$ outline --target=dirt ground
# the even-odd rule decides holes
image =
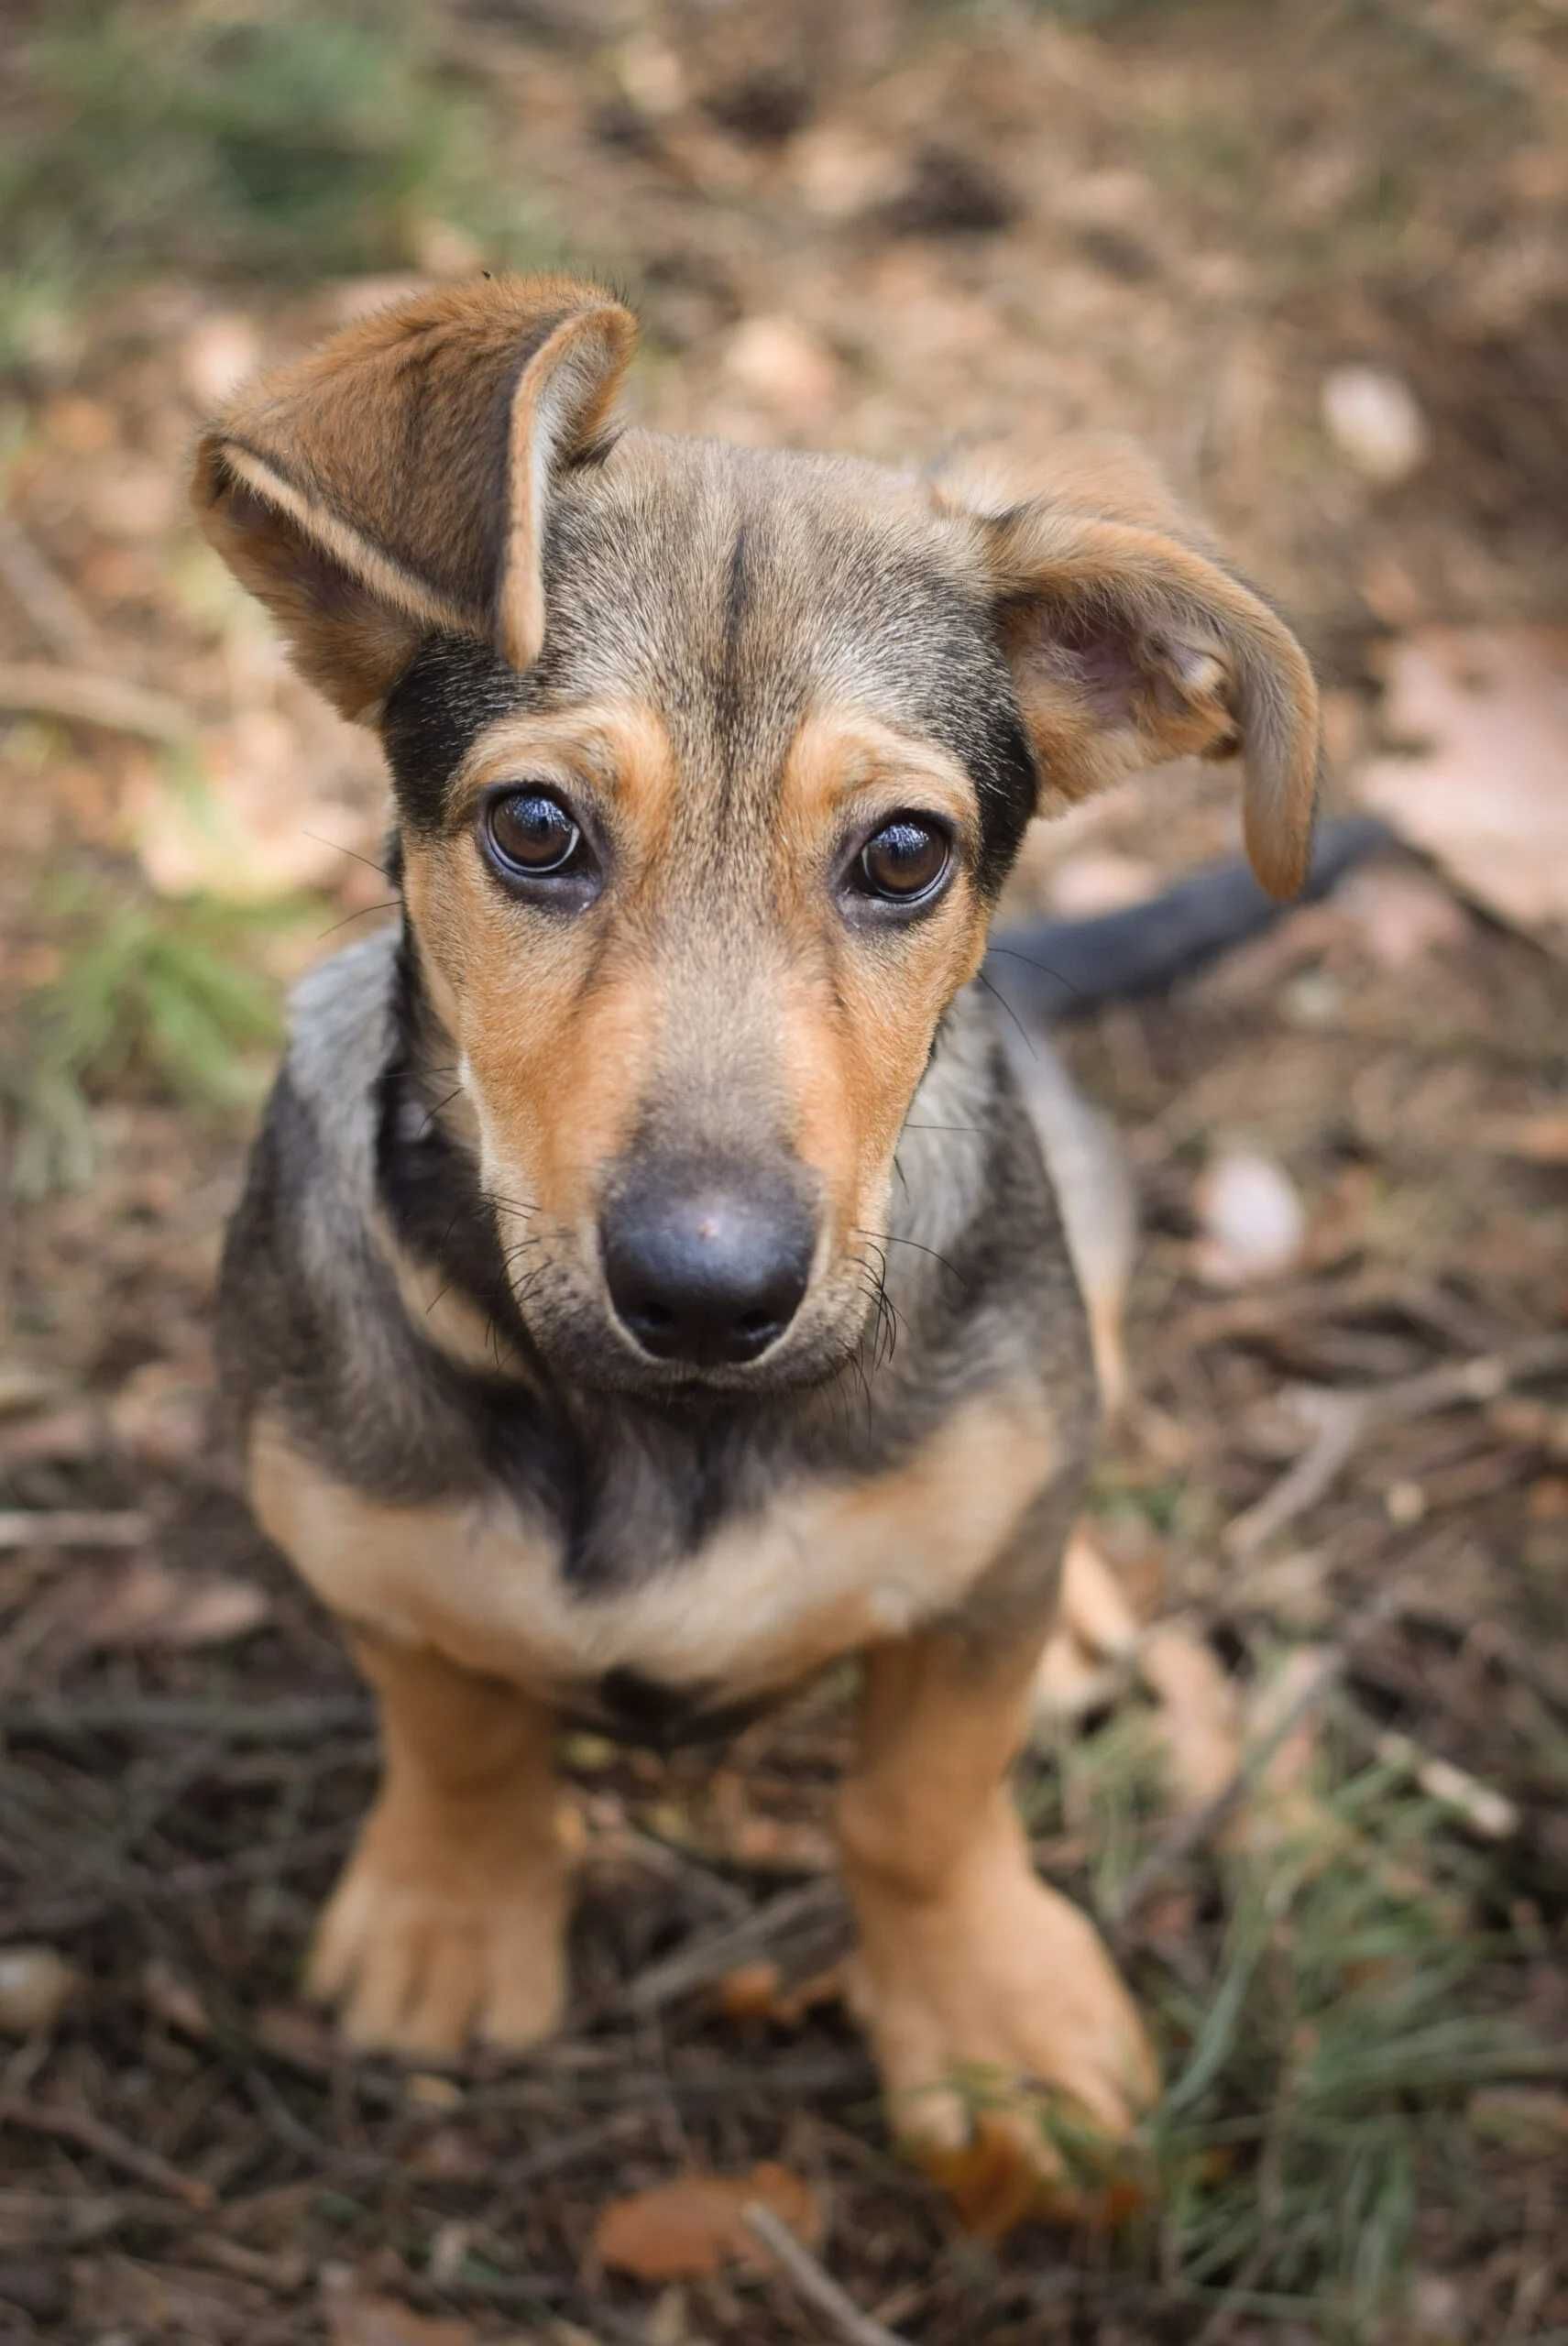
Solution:
[[[817,2341],[1401,2346],[1568,2341],[1568,16],[1558,0],[868,0],[861,5],[478,0],[435,9],[16,4],[0,25],[0,2340],[367,2346]],[[313,704],[184,519],[182,472],[193,423],[241,372],[422,276],[566,257],[626,286],[646,322],[633,404],[658,424],[908,460],[1003,435],[1029,458],[1086,426],[1136,435],[1298,623],[1325,677],[1334,800],[1378,804],[1409,843],[1190,984],[1065,1027],[1063,1047],[1126,1137],[1145,1205],[1128,1405],[1096,1481],[1089,1528],[1145,1629],[1119,1663],[1080,1653],[1021,1786],[1043,1865],[1111,1928],[1160,2041],[1168,2091],[1115,2223],[1006,2226],[977,2178],[959,2211],[892,2154],[861,2045],[831,1992],[790,1999],[837,1951],[825,1805],[847,1731],[836,1681],[727,1750],[663,1761],[578,1735],[564,1751],[588,1876],[566,2035],[531,2062],[436,2076],[346,2059],[297,1990],[304,1937],[374,1781],[370,1718],[329,1626],[249,1525],[211,1427],[210,1282],[290,978],[383,912],[381,784],[370,748]],[[1030,841],[1017,905],[1096,910],[1235,845],[1234,783],[1219,769],[1165,773]],[[606,2249],[604,2209],[648,2186],[776,2164],[834,2308],[763,2250],[691,2277]]]

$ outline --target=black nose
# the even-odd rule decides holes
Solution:
[[[815,1236],[812,1214],[782,1178],[750,1175],[717,1177],[649,1174],[621,1191],[603,1216],[601,1242],[607,1281],[617,1315],[641,1349],[655,1357],[706,1366],[750,1362],[783,1333],[799,1308],[808,1282]]]

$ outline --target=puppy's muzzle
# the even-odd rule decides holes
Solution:
[[[815,1250],[815,1217],[784,1173],[769,1168],[716,1169],[649,1167],[623,1185],[601,1215],[600,1242],[607,1286],[618,1321],[641,1352],[658,1360],[704,1368],[743,1365],[756,1359],[786,1332],[806,1294]]]

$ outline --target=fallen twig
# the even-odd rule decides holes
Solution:
[[[827,1923],[842,1910],[842,1892],[836,1880],[818,1880],[778,1896],[747,1918],[713,1934],[646,1970],[627,1988],[624,2002],[630,2011],[644,2016],[696,1989],[709,1985],[742,1961],[754,1957],[762,1949],[802,1925]]]
[[[7,1510],[0,1513],[0,1551],[32,1547],[62,1548],[127,1547],[140,1544],[151,1529],[148,1516],[137,1510]]]
[[[1316,1424],[1311,1444],[1262,1499],[1234,1519],[1225,1535],[1225,1546],[1234,1556],[1250,1557],[1275,1534],[1317,1502],[1338,1476],[1366,1436],[1377,1428],[1411,1420],[1452,1406],[1492,1401],[1515,1383],[1568,1367],[1568,1337],[1532,1338],[1508,1350],[1448,1365],[1381,1387],[1340,1391],[1315,1387],[1303,1389],[1294,1397],[1302,1413]]]
[[[169,1735],[243,1745],[309,1742],[323,1735],[371,1727],[368,1699],[352,1694],[243,1703],[181,1697],[86,1694],[81,1697],[0,1696],[0,1733],[64,1741],[84,1735]]]
[[[1311,1711],[1319,1705],[1343,1675],[1354,1649],[1401,1608],[1406,1592],[1400,1582],[1383,1588],[1350,1619],[1341,1636],[1263,1735],[1245,1751],[1234,1771],[1214,1797],[1180,1816],[1109,1902],[1106,1923],[1113,1933],[1125,1929],[1154,1887],[1195,1849],[1215,1837],[1264,1778],[1275,1757]]]
[[[753,2201],[741,2209],[743,2222],[771,2253],[817,2312],[823,2316],[849,2346],[905,2346],[898,2335],[860,2309],[790,2230],[767,2207]]]
[[[0,710],[30,713],[134,735],[167,745],[181,746],[190,742],[193,729],[188,712],[171,696],[104,674],[42,663],[0,663]]]
[[[102,657],[102,640],[96,626],[72,589],[13,514],[0,513],[0,577],[38,633],[58,658],[71,663]]]
[[[140,2146],[86,2111],[29,2102],[16,2096],[0,2095],[0,2124],[43,2135],[75,2145],[194,2209],[205,2211],[215,2204],[215,2193],[206,2181],[185,2175],[156,2153]]]
[[[1374,1749],[1381,1764],[1408,1773],[1429,1798],[1457,1814],[1481,1837],[1495,1840],[1511,1838],[1519,1829],[1520,1818],[1518,1805],[1505,1794],[1457,1765],[1423,1749],[1409,1737],[1388,1729],[1375,1736]]]

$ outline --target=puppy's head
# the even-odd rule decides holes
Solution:
[[[1247,755],[1247,844],[1265,884],[1288,894],[1304,872],[1317,770],[1316,696],[1295,640],[1127,470],[1018,499],[861,466],[606,429],[635,332],[628,312],[592,286],[535,278],[427,294],[361,324],[247,393],[201,444],[194,499],[213,543],[279,619],[304,671],[345,712],[379,729],[396,784],[409,918],[427,990],[448,1033],[524,1320],[566,1374],[600,1384],[748,1387],[819,1378],[852,1352],[865,1326],[895,1146],[946,1006],[979,964],[991,909],[1029,819],[1179,752]]]

